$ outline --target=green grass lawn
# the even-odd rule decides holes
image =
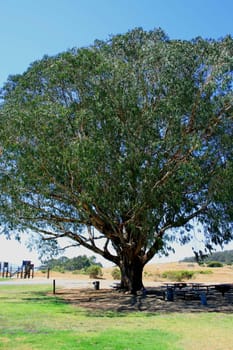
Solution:
[[[233,350],[233,315],[216,313],[170,314],[151,314],[135,312],[130,313],[100,312],[91,312],[65,303],[55,296],[47,296],[47,291],[52,287],[40,286],[0,286],[0,350],[71,350],[75,349],[82,350],[142,350],[180,350],[184,349],[221,350]]]

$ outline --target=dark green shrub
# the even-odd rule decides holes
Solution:
[[[210,267],[214,268],[215,267],[223,267],[223,263],[222,263],[218,261],[212,261],[208,262],[207,266]]]

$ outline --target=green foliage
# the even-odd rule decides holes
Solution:
[[[205,269],[206,270],[200,270],[196,273],[206,275],[213,274],[213,271]]]
[[[217,41],[199,38],[190,41],[170,40],[162,30],[145,31],[138,28],[121,35],[117,35],[104,42],[98,41],[88,48],[74,49],[34,62],[23,75],[10,76],[1,92],[0,121],[0,214],[1,224],[6,234],[28,230],[48,239],[67,237],[75,243],[103,256],[118,266],[125,264],[125,283],[132,284],[133,269],[140,264],[144,266],[157,252],[164,253],[169,252],[170,242],[176,240],[186,244],[192,237],[192,226],[197,220],[203,227],[207,246],[225,243],[232,239],[233,205],[233,167],[232,140],[233,136],[232,109],[232,58],[233,42],[230,35]]]
[[[55,266],[53,270],[57,272],[64,273],[65,273],[65,269],[64,268],[59,266]]]
[[[151,277],[154,275],[150,272],[144,271],[144,277]]]
[[[199,270],[195,271],[187,270],[172,270],[166,271],[162,273],[162,278],[165,278],[169,280],[174,281],[180,282],[184,280],[188,280],[193,278],[196,274],[212,274],[213,272],[213,271],[205,269],[206,270]]]
[[[215,267],[223,267],[223,264],[221,262],[217,261],[212,261],[208,262],[207,266],[210,267],[214,268]]]
[[[166,271],[162,273],[162,277],[165,278],[169,279],[168,280],[180,282],[184,280],[185,279],[191,279],[195,274],[195,272],[194,271],[186,270],[169,270],[171,271]]]
[[[93,265],[97,265],[101,267],[103,267],[101,263],[96,262],[96,257],[94,256],[88,257],[85,255],[81,255],[83,256],[78,256],[73,258],[69,258],[64,256],[57,259],[46,260],[41,268],[44,269],[45,267],[48,268],[52,269],[52,270],[61,272],[70,271],[80,270],[84,269],[84,270]]]
[[[102,268],[98,265],[92,265],[88,267],[85,271],[85,273],[89,275],[90,278],[98,278],[102,276],[103,275],[102,272]]]
[[[111,273],[111,277],[112,276],[114,280],[120,280],[121,278],[121,273],[119,268],[114,268]]]

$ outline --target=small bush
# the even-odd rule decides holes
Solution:
[[[90,275],[88,276],[91,278],[97,278],[102,276],[103,275],[102,270],[102,268],[98,265],[92,265],[90,266],[86,269],[86,273]]]
[[[111,273],[112,276],[114,280],[120,280],[121,278],[121,274],[120,269],[116,267],[116,268],[113,269]]]
[[[154,275],[150,272],[144,271],[144,277],[151,277]]]
[[[212,261],[208,262],[207,266],[210,267],[214,268],[215,267],[223,267],[223,263],[222,263],[218,261]]]
[[[170,280],[180,282],[185,279],[190,279],[194,276],[195,272],[194,271],[184,270],[178,270],[176,271],[165,271],[162,275],[163,278],[166,278]]]
[[[208,274],[213,274],[213,271],[209,270],[201,270],[196,273],[201,274],[207,275]]]
[[[58,267],[54,267],[53,270],[53,271],[61,273],[63,273],[64,275],[65,271],[64,267],[62,267],[56,266]]]

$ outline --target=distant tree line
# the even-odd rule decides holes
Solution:
[[[203,257],[202,262],[207,263],[214,261],[221,262],[221,263],[230,265],[233,264],[233,250],[228,250],[220,252],[215,252],[210,255],[204,256]],[[183,259],[183,262],[195,262],[196,260],[194,256],[192,257],[187,257]]]
[[[89,268],[89,267],[94,265],[97,266],[102,267],[102,264],[96,261],[96,257],[94,256],[88,257],[85,255],[81,255],[83,256],[78,256],[73,258],[69,258],[65,256],[63,256],[57,259],[52,259],[45,261],[41,267],[41,269],[45,269],[49,268],[50,269],[60,271],[66,271],[85,270]]]

